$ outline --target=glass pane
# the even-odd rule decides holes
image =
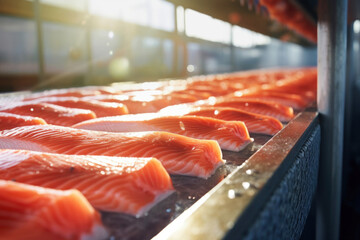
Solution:
[[[173,41],[168,39],[164,40],[163,41],[163,50],[164,56],[163,60],[164,66],[164,73],[169,74],[173,73],[172,72],[173,66],[173,57],[174,49],[173,51],[174,46]]]
[[[271,38],[267,36],[257,33],[247,29],[236,26],[233,26],[232,30],[233,32],[233,37],[232,41],[235,46],[244,48],[248,48],[259,45],[265,45],[270,43],[271,42]]]
[[[34,21],[30,20],[17,18],[2,16],[0,16],[0,73],[13,74],[36,73],[38,72],[38,66],[37,61],[38,61],[35,24]]]
[[[185,14],[185,31],[187,36],[195,37],[211,41],[225,43],[231,43],[231,26],[230,24],[217,19],[215,19],[209,16],[190,9],[186,9]]]
[[[273,39],[270,44],[262,46],[257,46],[249,48],[235,48],[235,70],[243,70],[261,68],[291,67],[312,66],[316,66],[317,62],[317,48],[306,48],[299,46],[295,44],[287,43],[276,40]]]
[[[87,61],[86,46],[86,38],[85,29],[78,27],[72,27],[67,25],[44,22],[43,25],[44,51],[45,69],[45,73],[52,73],[69,72],[73,71],[78,72],[84,72],[87,70],[86,59]]]
[[[106,0],[90,0],[89,3],[89,10],[90,14],[92,14],[109,18],[112,18],[119,19],[121,15],[121,5],[122,1]]]
[[[90,0],[89,5],[89,9],[91,14],[97,15],[109,18],[122,19],[122,20],[143,25],[147,25],[149,21],[150,17],[149,10],[150,8],[149,1],[145,0],[130,0],[132,1],[126,0]]]
[[[164,50],[162,40],[157,38],[149,37],[136,37],[132,42],[132,72],[134,76],[143,77],[143,76],[156,77],[160,76],[166,72],[167,67],[164,62]]]
[[[85,11],[86,9],[86,1],[88,0],[78,0],[74,1],[66,0],[40,0],[40,2],[46,4],[68,9],[80,11]]]
[[[120,34],[118,32],[103,30],[95,29],[97,30],[92,30],[91,35],[91,46],[92,56],[93,62],[103,62],[108,60],[118,55],[122,55],[121,51],[120,50],[121,42],[122,40]]]
[[[228,47],[220,47],[214,46],[208,45],[210,46],[203,46],[202,48],[204,60],[204,66],[203,73],[206,74],[210,74],[227,72],[231,71],[231,63],[230,48]]]
[[[188,43],[188,64],[186,67],[186,69],[188,73],[188,75],[192,76],[193,75],[198,75],[203,73],[202,63],[202,59],[201,48],[200,44],[194,43]]]
[[[122,35],[118,32],[102,30],[96,29],[91,32],[91,47],[93,63],[92,66],[92,72],[94,76],[107,78],[100,81],[104,84],[115,81],[120,81],[127,77],[129,73],[129,60],[127,56],[126,50],[123,46],[123,39]],[[96,79],[97,83],[99,83],[100,79]]]
[[[175,12],[174,4],[171,3],[163,0],[150,0],[151,5],[150,16],[150,22],[149,26],[158,29],[169,31],[174,31],[175,26],[174,25],[174,10]]]
[[[90,13],[92,14],[110,18],[120,19],[124,21],[134,23],[145,26],[149,26],[158,29],[169,31],[174,31],[174,4],[164,0],[131,0],[133,1],[125,0],[90,0]]]
[[[121,0],[123,1],[119,1],[121,5],[121,13],[120,18],[125,21],[133,23],[136,23],[144,26],[149,25],[149,24],[151,17],[151,11],[150,13],[151,5],[152,0],[134,0],[128,1],[130,0]]]

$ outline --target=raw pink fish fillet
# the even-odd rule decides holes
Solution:
[[[44,98],[40,98],[30,101],[25,101],[31,103],[48,103],[53,104],[64,107],[84,109],[92,111],[96,114],[97,117],[115,116],[119,115],[128,114],[128,109],[124,104],[120,103],[108,103],[95,100],[82,100],[81,98],[71,97],[46,97]]]
[[[287,106],[277,103],[270,102],[256,99],[243,99],[239,98],[235,99],[230,98],[228,99],[224,99],[213,104],[209,102],[209,106],[224,107],[230,107],[235,108],[253,113],[273,117],[283,122],[287,122],[294,118],[294,112],[292,107]]]
[[[202,116],[229,121],[243,121],[245,124],[249,132],[252,133],[264,134],[273,135],[280,131],[283,127],[281,122],[275,118],[263,115],[256,114],[233,108],[217,107],[189,107],[187,110],[185,107],[183,112],[178,112],[179,114],[186,115]],[[85,122],[92,121],[90,120]]]
[[[172,115],[182,111],[190,109],[194,107],[224,107],[233,108],[252,113],[273,117],[277,119],[282,122],[287,122],[294,118],[294,113],[293,108],[281,104],[254,99],[229,98],[216,98],[212,97],[206,100],[202,100],[192,103],[183,104],[175,105],[164,108],[159,111],[163,114],[168,114]]]
[[[131,92],[121,95],[102,95],[90,96],[82,98],[84,101],[95,100],[107,103],[120,103],[126,105],[128,112],[132,114],[141,113],[145,113],[156,112],[161,109],[169,105],[179,104],[181,103],[192,102],[197,100],[194,96],[187,94],[174,93],[174,94],[161,95],[157,92],[151,91],[150,93],[146,91],[141,95],[141,91],[136,92]]]
[[[91,100],[96,100],[101,101],[107,103],[120,103],[126,105],[127,109],[130,114],[143,113],[155,112],[159,110],[159,109],[154,103],[154,101],[156,97],[151,96],[147,98],[135,98],[135,99],[130,96],[124,95],[99,95],[95,96],[92,96],[81,98],[86,101]]]
[[[67,190],[65,191],[33,186],[12,181],[0,180],[0,240],[40,240],[44,239],[59,240],[69,240],[92,239],[97,240],[106,239],[108,236],[107,230],[102,226],[101,221],[100,214],[94,210],[94,209],[80,192],[76,190]]]
[[[247,99],[251,99],[272,102],[277,103],[297,109],[301,110],[308,106],[311,102],[304,97],[300,95],[281,92],[269,91],[264,91],[261,89],[257,89],[259,90],[250,91],[244,90],[246,91],[238,91],[231,94],[225,97],[227,97],[232,99],[236,99],[239,98],[247,100]]]
[[[96,155],[126,157],[153,157],[158,159],[169,173],[176,174],[196,176],[204,178],[208,178],[219,166],[224,164],[221,150],[217,142],[213,140],[200,140],[166,132],[147,132],[125,133],[114,133],[83,130],[67,127],[48,125],[41,126],[30,126],[11,129],[0,132],[0,149],[22,149],[53,153],[77,155]]]
[[[169,175],[159,161],[154,158],[131,158],[96,156],[70,155],[46,153],[26,150],[18,150],[4,149],[0,151],[0,179],[9,180],[44,187],[62,190],[77,189],[85,196],[92,206],[98,209],[108,211],[125,213],[140,216],[147,212],[152,206],[173,192],[173,186]]]
[[[45,120],[42,119],[37,117],[25,116],[10,113],[0,112],[0,130],[12,129],[13,128],[22,126],[35,125],[43,125],[47,124]]]
[[[0,112],[10,113],[19,115],[26,116],[38,117],[43,119],[49,124],[64,126],[70,126],[83,121],[95,118],[96,116],[93,111],[88,110],[73,108],[68,108],[46,103],[36,103],[20,102],[6,105],[0,105]]]
[[[193,116],[162,116],[158,114],[149,114],[138,114],[101,118],[94,119],[93,121],[87,121],[74,125],[73,127],[81,129],[112,132],[131,132],[154,131],[164,131],[179,134],[190,137],[200,139],[216,140],[222,149],[233,151],[240,151],[253,141],[250,137],[247,129],[244,123],[240,121],[225,121],[207,117]]]

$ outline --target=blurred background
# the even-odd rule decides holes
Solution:
[[[0,0],[0,91],[5,92],[22,90],[66,87],[88,85],[104,85],[121,81],[146,81],[167,78],[183,78],[194,75],[221,73],[260,68],[314,66],[317,61],[316,45],[301,45],[281,40],[288,40],[289,36],[285,34],[275,38],[240,27],[242,20],[240,14],[229,14],[228,21],[221,20],[184,6],[166,0],[72,0]],[[271,27],[278,28],[275,22]]]

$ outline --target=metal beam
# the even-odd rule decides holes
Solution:
[[[40,84],[44,81],[45,75],[45,71],[44,54],[43,35],[42,23],[41,14],[41,6],[39,0],[35,0],[34,3],[33,8],[36,27],[37,41],[37,46],[38,52],[37,50],[38,56],[38,79],[39,79],[38,83]]]
[[[318,108],[320,115],[320,122],[322,131],[321,140],[320,165],[317,198],[317,230],[316,235],[317,239],[325,239],[330,240],[339,238],[341,191],[342,160],[343,146],[344,115],[345,95],[346,41],[347,1],[341,0],[320,0],[319,5],[318,34]]]

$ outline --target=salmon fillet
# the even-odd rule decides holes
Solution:
[[[83,100],[79,98],[73,97],[47,97],[45,98],[41,98],[34,100],[28,102],[33,103],[48,103],[53,104],[64,107],[84,109],[92,111],[95,113],[97,117],[115,116],[119,115],[128,114],[128,109],[124,104],[120,103],[109,103],[93,100]]]
[[[139,92],[134,95],[122,94],[124,95],[102,95],[90,96],[81,98],[86,101],[91,101],[95,100],[100,101],[106,103],[115,103],[124,104],[127,108],[129,113],[133,114],[142,113],[147,113],[156,112],[165,107],[171,105],[183,103],[190,102],[197,100],[196,98],[190,95],[182,94],[156,95],[146,95],[146,91],[142,96]]]
[[[82,130],[66,127],[47,125],[40,126],[30,126],[17,128],[0,132],[0,149],[22,149],[53,153],[79,155],[97,155],[127,157],[154,157],[161,161],[166,170],[172,174],[178,174],[195,176],[207,178],[215,171],[217,167],[224,164],[221,150],[217,142],[212,140],[200,140],[165,132],[112,133]]]
[[[298,94],[312,102],[316,101],[317,91],[317,68],[309,68],[311,69],[306,69],[299,71],[297,71],[295,75],[291,77],[284,79],[273,84],[262,86],[262,91],[267,91],[283,93],[287,93]]]
[[[41,239],[62,240],[101,239],[105,239],[109,235],[102,225],[99,213],[95,211],[82,194],[76,190],[70,190],[64,191],[45,188],[10,181],[0,180],[0,239],[5,240],[37,240]]]
[[[275,134],[283,128],[283,126],[281,122],[275,118],[263,115],[251,113],[233,108],[219,107],[190,107],[184,110],[181,114],[188,115],[202,116],[209,117],[229,121],[243,121],[247,128],[250,133],[254,133],[271,135]],[[93,120],[88,120],[83,123],[88,122]]]
[[[235,100],[235,99],[239,98],[247,100],[251,99],[271,102],[280,104],[291,107],[295,109],[301,110],[308,106],[310,102],[305,98],[297,94],[287,93],[281,93],[273,91],[266,91],[258,90],[256,91],[239,91],[235,92],[229,96],[225,96]]]
[[[216,107],[228,107],[235,108],[253,113],[273,117],[283,122],[287,122],[294,118],[294,113],[293,108],[281,104],[269,102],[261,100],[243,99],[235,99],[229,98],[222,101],[218,101],[213,103],[210,101],[208,105]]]
[[[25,116],[15,114],[0,112],[0,130],[12,129],[13,128],[22,126],[35,125],[43,125],[47,124],[45,120],[42,119],[37,117]]]
[[[176,115],[178,112],[189,111],[189,109],[196,107],[224,107],[233,108],[252,113],[273,117],[283,122],[288,122],[294,117],[294,113],[293,108],[276,103],[266,102],[267,101],[249,99],[233,98],[218,98],[212,97],[206,100],[202,100],[192,103],[175,105],[164,108],[160,110],[160,114],[171,115]]]
[[[70,126],[83,121],[95,118],[96,116],[93,111],[88,110],[73,108],[68,108],[46,103],[31,103],[23,102],[25,103],[19,102],[21,103],[16,103],[8,105],[0,105],[0,112],[3,112],[16,114],[26,116],[38,117],[43,119],[49,124],[64,126]]]
[[[94,119],[89,121],[85,121],[75,125],[73,127],[81,129],[112,132],[131,132],[154,131],[162,131],[174,133],[194,138],[201,139],[216,140],[222,149],[233,151],[240,151],[254,140],[250,137],[247,129],[244,123],[240,121],[225,121],[207,117],[191,116],[162,116],[159,114],[153,114],[138,114],[101,118]]]
[[[100,210],[125,213],[139,216],[142,215],[158,202],[166,197],[173,192],[173,186],[169,175],[159,161],[154,158],[129,158],[94,156],[69,155],[45,153],[26,150],[14,150],[6,149],[0,151],[0,179],[9,180],[33,185],[62,190],[77,189],[85,196],[92,206]]]

